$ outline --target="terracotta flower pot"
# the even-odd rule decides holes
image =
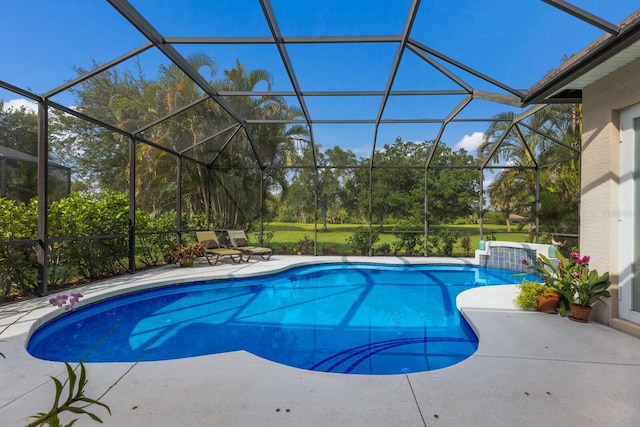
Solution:
[[[537,310],[541,312],[555,314],[558,312],[558,308],[561,296],[561,294],[557,293],[553,293],[551,296],[538,295],[537,300]]]
[[[586,323],[588,322],[589,316],[591,311],[591,307],[585,307],[579,306],[572,304],[570,304],[571,317],[569,315],[569,319],[577,322]]]

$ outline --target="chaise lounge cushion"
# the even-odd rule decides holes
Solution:
[[[244,238],[234,238],[235,245],[239,247],[244,247],[249,246],[249,245],[248,241]]]
[[[220,246],[219,242],[215,240],[203,240],[205,241],[201,242],[204,248],[207,249],[212,249],[219,248]]]
[[[266,247],[259,247],[253,246],[249,244],[247,236],[243,230],[226,230],[233,247],[241,251],[248,256],[246,261],[248,262],[251,255],[259,255],[263,260],[268,260],[273,252],[272,248]]]

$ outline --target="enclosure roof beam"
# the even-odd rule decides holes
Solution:
[[[226,148],[228,145],[239,131],[240,131],[241,127],[239,125],[227,139],[222,146],[218,152],[213,158],[207,167],[210,168],[217,159]]]
[[[544,109],[548,105],[546,104],[537,104],[513,118],[513,122],[515,123],[519,123],[533,114],[540,110]]]
[[[381,101],[376,121],[372,149],[370,164],[370,167],[373,168],[374,158],[377,142],[378,131],[387,102],[390,95],[393,84],[408,40],[420,5],[420,0],[412,0],[410,8],[404,26],[401,38],[398,44],[398,46],[387,82],[383,97]]]
[[[527,152],[535,166],[537,169],[539,166],[535,156],[528,143],[527,144],[527,140],[521,130],[518,126],[516,123],[514,127],[521,141],[524,145]]]
[[[37,102],[43,101],[43,97],[13,85],[0,79],[0,88],[2,88],[20,95]]]
[[[468,95],[456,108],[454,108],[444,120],[440,128],[428,158],[425,164],[427,169],[428,169],[430,165],[435,154],[437,148],[441,141],[441,138],[447,125],[454,119],[456,115],[460,113],[472,100],[472,96]]]
[[[443,66],[428,55],[423,51],[411,45],[407,45],[408,49],[418,56],[430,65],[436,69],[450,79],[459,86],[466,90],[468,94],[473,92],[473,88],[456,75]]]
[[[181,155],[201,145],[210,141],[218,136],[223,134],[227,132],[232,129],[236,128],[234,134],[242,126],[238,123],[227,127],[201,140],[179,152]]]
[[[522,99],[526,95],[523,91],[512,88],[494,79],[447,56],[427,46],[412,39],[408,41],[409,45],[410,45],[420,49],[427,53],[440,59],[465,71],[510,93]]]
[[[69,89],[74,86],[97,75],[104,71],[125,61],[147,50],[153,46],[152,42],[144,45],[107,63],[92,70],[48,92],[43,95],[44,97],[49,98]]]
[[[99,126],[116,133],[126,136],[130,138],[134,136],[132,134],[119,128],[103,122],[99,120],[70,108],[60,104],[51,100],[47,100],[49,106],[53,107],[68,114],[73,116],[87,121],[95,125]]]
[[[381,119],[378,123],[382,124],[440,124],[444,123],[446,119],[436,118],[426,118],[422,119]],[[311,120],[310,123],[315,124],[375,124],[379,121],[375,119],[318,119],[316,120]],[[301,119],[247,119],[246,124],[307,124],[307,122]],[[490,122],[503,121],[496,118],[478,118],[476,119],[453,119],[448,122],[455,123]]]
[[[613,35],[618,35],[620,31],[619,27],[605,20],[600,17],[590,13],[587,11],[565,1],[561,0],[541,0],[544,2],[571,15],[604,31]]]
[[[314,165],[317,165],[315,145],[311,123],[311,118],[303,96],[302,97],[300,86],[298,81],[285,45],[284,44],[282,34],[280,30],[274,13],[269,0],[259,0],[264,14],[283,63],[290,80],[306,121],[309,128],[309,137]]]
[[[517,125],[521,125],[538,134],[545,138],[550,140],[572,151],[577,154],[581,154],[581,150],[566,143],[558,139],[539,130],[534,128],[528,124],[520,121]]]
[[[250,145],[255,157],[261,168],[263,167],[257,148],[244,118],[233,109],[199,73],[188,62],[174,47],[166,43],[164,39],[158,31],[129,3],[125,0],[107,0],[112,6],[136,28],[142,34],[148,39],[168,58],[192,80],[206,93],[212,98],[239,123],[243,126],[247,135]]]
[[[281,170],[302,169],[369,169],[369,166],[365,165],[337,166],[329,166],[325,165],[316,167],[312,165],[270,165],[265,167],[265,169]],[[457,169],[463,169],[480,170],[482,166],[476,165],[432,165],[428,168],[432,170]],[[424,165],[377,165],[374,169],[404,169],[423,170],[425,169]],[[242,167],[220,166],[215,169],[221,170],[244,169],[252,169],[252,167]],[[529,168],[534,169],[534,167],[518,166],[496,166],[496,168],[510,168],[518,169]]]
[[[511,95],[502,94],[491,92],[485,91],[473,90],[473,99],[479,99],[489,101],[495,103],[499,103],[519,108],[522,108],[522,99],[518,97]]]
[[[300,95],[306,97],[324,96],[328,97],[333,96],[351,96],[355,97],[362,96],[384,96],[385,91],[301,91]],[[470,91],[460,90],[401,90],[397,91],[390,91],[389,96],[428,96],[435,95],[439,96],[444,95],[467,95]],[[221,96],[296,96],[296,92],[292,91],[227,91],[221,90],[217,92]]]
[[[144,143],[158,149],[176,156],[181,155],[175,150],[163,146],[141,137],[132,134],[121,129],[100,121],[92,117],[74,110],[55,102],[48,100],[49,105],[64,112],[104,128],[108,130],[128,137]]]
[[[490,165],[492,166],[480,167],[483,169],[491,169],[489,170],[498,169],[529,169],[534,170],[538,168],[536,166],[514,165]]]
[[[138,134],[143,132],[150,128],[187,110],[197,105],[206,100],[211,98],[210,96],[206,95],[168,114],[160,118],[149,123],[138,129],[133,132],[134,134]]]
[[[165,147],[154,142],[146,139],[138,135],[134,135],[121,129],[108,124],[89,116],[67,107],[55,102],[48,100],[48,104],[53,107],[68,114],[79,118],[111,131],[133,139],[153,147],[157,149],[179,157],[181,154],[177,151],[167,147]],[[189,159],[206,166],[199,160],[189,157]]]
[[[495,143],[490,153],[486,158],[483,163],[481,167],[484,170],[493,157],[508,134],[513,126],[513,121],[510,126],[503,132]]]
[[[359,35],[355,36],[280,36],[275,42],[273,37],[164,37],[165,43],[176,44],[207,44],[211,45],[216,44],[272,44],[276,43],[289,44],[325,44],[348,43],[397,43],[401,41],[401,37],[392,35],[362,36]],[[274,13],[270,14],[275,18]]]

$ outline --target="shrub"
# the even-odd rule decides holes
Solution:
[[[538,295],[544,291],[545,287],[542,283],[533,281],[531,281],[524,279],[521,284],[515,285],[520,289],[520,294],[516,296],[514,300],[514,304],[518,307],[524,310],[533,311],[537,309],[537,299]]]
[[[60,237],[122,235],[127,235],[129,223],[128,214],[128,200],[126,194],[120,193],[106,192],[100,199],[93,199],[89,196],[75,192],[64,198],[51,204],[49,208],[49,227],[51,237]],[[85,240],[56,242],[60,244],[56,249],[60,262],[68,265],[70,274],[74,268],[79,276],[92,280],[102,277],[126,271],[128,251],[127,237],[120,237],[98,238]]]
[[[16,291],[20,294],[25,294],[35,293],[37,285],[36,269],[32,267],[36,264],[36,252],[33,244],[0,246],[0,290],[2,294],[2,299],[7,299],[9,295]],[[28,204],[0,197],[0,239],[4,241],[27,239],[34,239],[36,235],[37,204],[33,201]]]
[[[374,254],[377,253],[379,253],[386,256],[390,254],[391,252],[391,246],[387,243],[383,243],[378,246],[374,248]]]
[[[322,252],[321,250],[322,255],[338,255],[338,247],[334,245],[326,245],[322,247]]]
[[[379,240],[379,236],[377,232],[373,232],[371,246],[369,243],[369,233],[364,231],[360,231],[354,233],[345,240],[350,246],[352,250],[352,254],[368,255],[371,247]]]
[[[294,253],[301,255],[308,255],[313,254],[314,240],[310,238],[306,235],[304,235],[303,238],[296,243],[296,247],[294,249]]]
[[[262,237],[262,241],[260,243],[260,234],[259,232],[255,232],[255,237],[257,242],[258,241],[260,245],[261,246],[266,247],[270,247],[270,243],[273,238],[275,234],[275,232],[270,230],[268,231],[263,232]]]
[[[448,256],[452,256],[454,247],[459,237],[459,233],[457,232],[446,229],[437,230],[433,235],[429,236],[429,248],[432,253],[436,255]]]
[[[393,242],[393,251],[396,255],[401,252],[404,251],[406,255],[412,255],[417,251],[421,251],[424,242],[422,233],[424,225],[414,220],[400,220],[393,228],[393,233],[397,240]]]
[[[163,256],[168,252],[175,242],[176,212],[172,211],[166,212],[154,218],[140,211],[136,211],[136,232],[138,241],[137,252],[139,261],[145,266],[157,265],[163,262]]]
[[[466,257],[467,256],[468,256],[471,250],[471,238],[469,234],[464,234],[460,239],[460,244],[464,251]]]

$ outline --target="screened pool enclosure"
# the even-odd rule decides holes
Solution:
[[[636,9],[630,1],[608,6],[592,1],[483,2],[457,1],[272,1],[160,2],[112,0],[86,3],[63,2],[52,9],[42,0],[19,6],[2,3],[1,14],[38,31],[10,44],[4,56],[12,68],[0,68],[0,149],[36,157],[31,182],[35,197],[30,202],[17,190],[3,191],[2,277],[5,296],[16,289],[33,288],[40,294],[75,280],[97,278],[163,263],[162,254],[175,241],[192,241],[196,229],[245,229],[260,245],[270,245],[276,254],[452,255],[453,246],[468,253],[480,239],[492,238],[493,225],[507,226],[517,240],[577,242],[580,156],[580,90],[553,90],[565,66],[585,59],[571,57],[596,40],[614,41],[624,33],[618,24]]]

